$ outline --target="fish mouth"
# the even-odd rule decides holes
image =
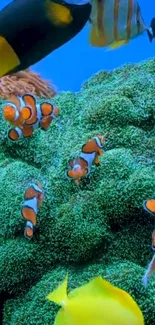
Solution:
[[[87,174],[87,170],[79,168],[78,169],[69,171],[69,175],[71,178],[78,179],[83,177]]]

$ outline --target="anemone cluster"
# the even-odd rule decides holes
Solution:
[[[152,258],[151,247],[151,234],[155,225],[154,218],[143,211],[142,204],[144,200],[155,197],[155,100],[154,92],[155,86],[155,59],[136,65],[130,64],[111,72],[99,72],[83,84],[79,93],[66,92],[58,94],[55,98],[55,103],[60,107],[60,115],[46,132],[37,129],[31,139],[20,139],[17,143],[10,143],[7,137],[8,125],[0,118],[0,235],[0,289],[1,297],[6,297],[3,307],[3,325],[32,325],[53,324],[58,307],[45,299],[46,295],[56,287],[64,278],[69,270],[69,290],[79,286],[100,274],[112,283],[129,292],[139,305],[144,315],[146,325],[154,325],[155,313],[155,300],[154,296],[155,280],[153,275],[149,280],[148,289],[143,288],[142,281],[146,266]],[[90,184],[85,184],[84,179],[78,187],[66,177],[67,161],[79,154],[82,145],[97,133],[105,135],[104,154],[101,158],[101,164],[98,168],[92,167]],[[39,212],[39,223],[32,241],[27,241],[23,236],[24,222],[21,213],[24,192],[28,182],[33,180],[41,182],[45,192],[45,198]]]

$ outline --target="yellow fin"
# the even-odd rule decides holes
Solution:
[[[47,13],[47,15],[50,20],[55,26],[68,25],[73,21],[73,18],[69,9],[63,5],[56,3],[52,2],[49,0],[47,0],[45,4],[46,9]]]
[[[62,308],[60,308],[56,316],[55,320],[54,325],[63,325],[61,324],[65,325],[68,325],[68,323],[65,318],[65,310]]]
[[[103,37],[100,37],[99,32],[96,26],[92,26],[90,32],[90,40],[89,42],[92,46],[97,47],[104,47],[106,46],[106,42]]]
[[[128,309],[132,308],[133,311],[134,309],[136,313],[138,308],[138,306],[131,296],[125,291],[116,287],[109,282],[105,280],[100,276],[98,276],[91,281],[87,284],[75,289],[69,293],[68,297],[69,299],[77,297],[80,298],[89,297],[91,296],[95,298],[96,297],[104,299],[105,298],[111,298],[116,300],[120,302],[121,305]]]
[[[109,46],[110,49],[115,49],[120,47],[129,43],[129,41],[127,40],[122,40],[114,42],[110,45]]]
[[[12,48],[6,40],[6,39],[1,36],[0,37],[0,77],[2,77],[7,73],[19,65],[20,65],[20,61],[18,57]]]
[[[61,306],[63,306],[64,302],[67,301],[68,297],[67,296],[67,291],[68,277],[68,273],[65,278],[65,279],[62,284],[59,285],[56,289],[46,296],[46,300],[47,299],[60,305]]]
[[[111,284],[100,276],[99,276],[95,278],[88,283],[80,287],[75,289],[69,293],[68,297],[71,298],[75,297],[75,296],[79,298],[79,297],[90,296],[98,297],[109,296],[109,297],[114,295],[115,294],[117,290],[122,290],[117,288],[116,288]]]

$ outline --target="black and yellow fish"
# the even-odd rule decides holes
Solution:
[[[0,77],[25,69],[39,61],[56,49],[63,45],[77,35],[83,28],[89,18],[91,10],[91,6],[89,0],[81,1],[82,4],[75,4],[67,3],[67,1],[55,0],[15,0],[0,11]]]

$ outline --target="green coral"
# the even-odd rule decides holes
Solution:
[[[150,279],[148,289],[144,289],[141,282],[146,266],[153,256],[150,250],[151,244],[151,234],[155,226],[154,218],[143,211],[142,204],[144,200],[155,197],[155,100],[153,95],[155,84],[155,76],[154,59],[137,65],[127,65],[112,72],[100,72],[85,82],[79,93],[64,92],[55,97],[55,103],[60,109],[60,115],[53,122],[47,131],[36,129],[31,139],[21,139],[16,143],[10,142],[6,135],[10,126],[1,117],[0,122],[0,220],[1,224],[0,233],[0,294],[14,294],[13,299],[6,301],[4,309],[3,325],[30,324],[53,324],[58,307],[45,300],[45,296],[62,281],[68,269],[70,274],[69,288],[70,290],[88,281],[95,276],[99,274],[130,293],[140,305],[144,314],[146,325],[153,325],[155,314],[153,288],[155,283],[154,276]],[[104,153],[100,160],[100,167],[92,166],[89,185],[84,178],[78,187],[73,181],[67,178],[68,159],[79,156],[82,145],[98,133],[102,133],[105,138]],[[23,235],[25,222],[21,215],[21,209],[25,191],[31,181],[40,181],[46,194],[38,214],[38,222],[36,231],[31,241],[26,240]]]
[[[145,319],[145,324],[147,325],[154,321],[155,314],[154,303],[154,288],[155,282],[151,278],[149,289],[146,291],[142,285],[141,278],[143,275],[143,268],[132,262],[117,260],[105,266],[105,260],[98,261],[99,262],[78,268],[73,267],[65,268],[60,266],[49,273],[47,273],[37,285],[31,288],[25,296],[14,301],[10,301],[5,305],[4,325],[17,324],[25,325],[29,323],[33,325],[37,324],[40,325],[44,324],[49,325],[53,324],[56,314],[58,311],[59,307],[45,299],[47,294],[53,290],[65,277],[67,272],[69,272],[69,283],[68,290],[69,292],[75,288],[89,282],[94,277],[100,275],[113,284],[130,293],[132,296],[142,309]]]

